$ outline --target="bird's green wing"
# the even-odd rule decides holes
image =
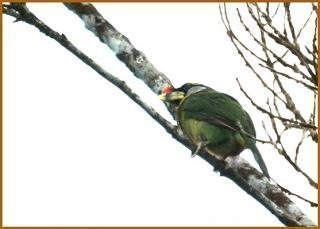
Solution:
[[[242,135],[243,131],[255,138],[255,129],[252,120],[248,114],[234,98],[228,95],[211,90],[205,90],[190,95],[183,100],[179,107],[179,110],[184,111],[185,115],[193,119],[204,121],[212,125],[219,126],[239,133]],[[266,165],[258,149],[255,144],[255,140],[247,136],[242,136],[247,139],[246,143],[247,147],[251,150],[253,154],[255,159],[266,177],[270,178]]]
[[[240,125],[248,134],[255,136],[255,132],[253,124],[249,116],[245,110],[241,106],[236,99],[228,95],[211,90],[205,90],[193,94],[185,98],[181,104],[179,109],[183,110],[187,116],[188,115],[191,118],[207,122],[213,125],[217,125],[237,132],[241,131]]]

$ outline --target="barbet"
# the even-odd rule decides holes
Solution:
[[[176,105],[176,119],[180,128],[190,141],[197,146],[196,150],[192,153],[194,157],[200,150],[204,148],[211,154],[220,159],[224,159],[229,156],[235,156],[239,154],[245,149],[251,150],[257,163],[266,177],[270,178],[266,165],[256,145],[256,132],[252,121],[249,115],[242,107],[237,100],[227,94],[221,93],[211,88],[201,84],[194,84],[188,83],[176,89],[171,86],[164,88],[160,97],[162,100]]]

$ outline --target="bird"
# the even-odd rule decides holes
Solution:
[[[178,126],[190,141],[196,146],[194,151],[192,152],[192,156],[198,155],[199,151],[205,148],[208,152],[220,160],[224,160],[230,156],[237,156],[245,149],[250,149],[257,163],[265,176],[270,179],[269,173],[266,165],[256,145],[256,133],[254,125],[249,115],[235,98],[227,94],[219,92],[203,84],[191,83],[187,83],[176,89],[171,85],[164,87],[159,97],[161,100],[171,104],[175,107],[175,116]]]

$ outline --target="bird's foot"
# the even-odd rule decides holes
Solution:
[[[199,142],[197,145],[197,146],[196,150],[192,152],[191,157],[195,157],[200,151],[201,150],[205,147],[210,143],[209,141],[205,141],[203,142]]]

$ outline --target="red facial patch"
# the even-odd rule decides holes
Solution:
[[[167,94],[173,91],[174,87],[171,85],[167,85],[169,86],[164,87],[162,91],[162,93]]]

